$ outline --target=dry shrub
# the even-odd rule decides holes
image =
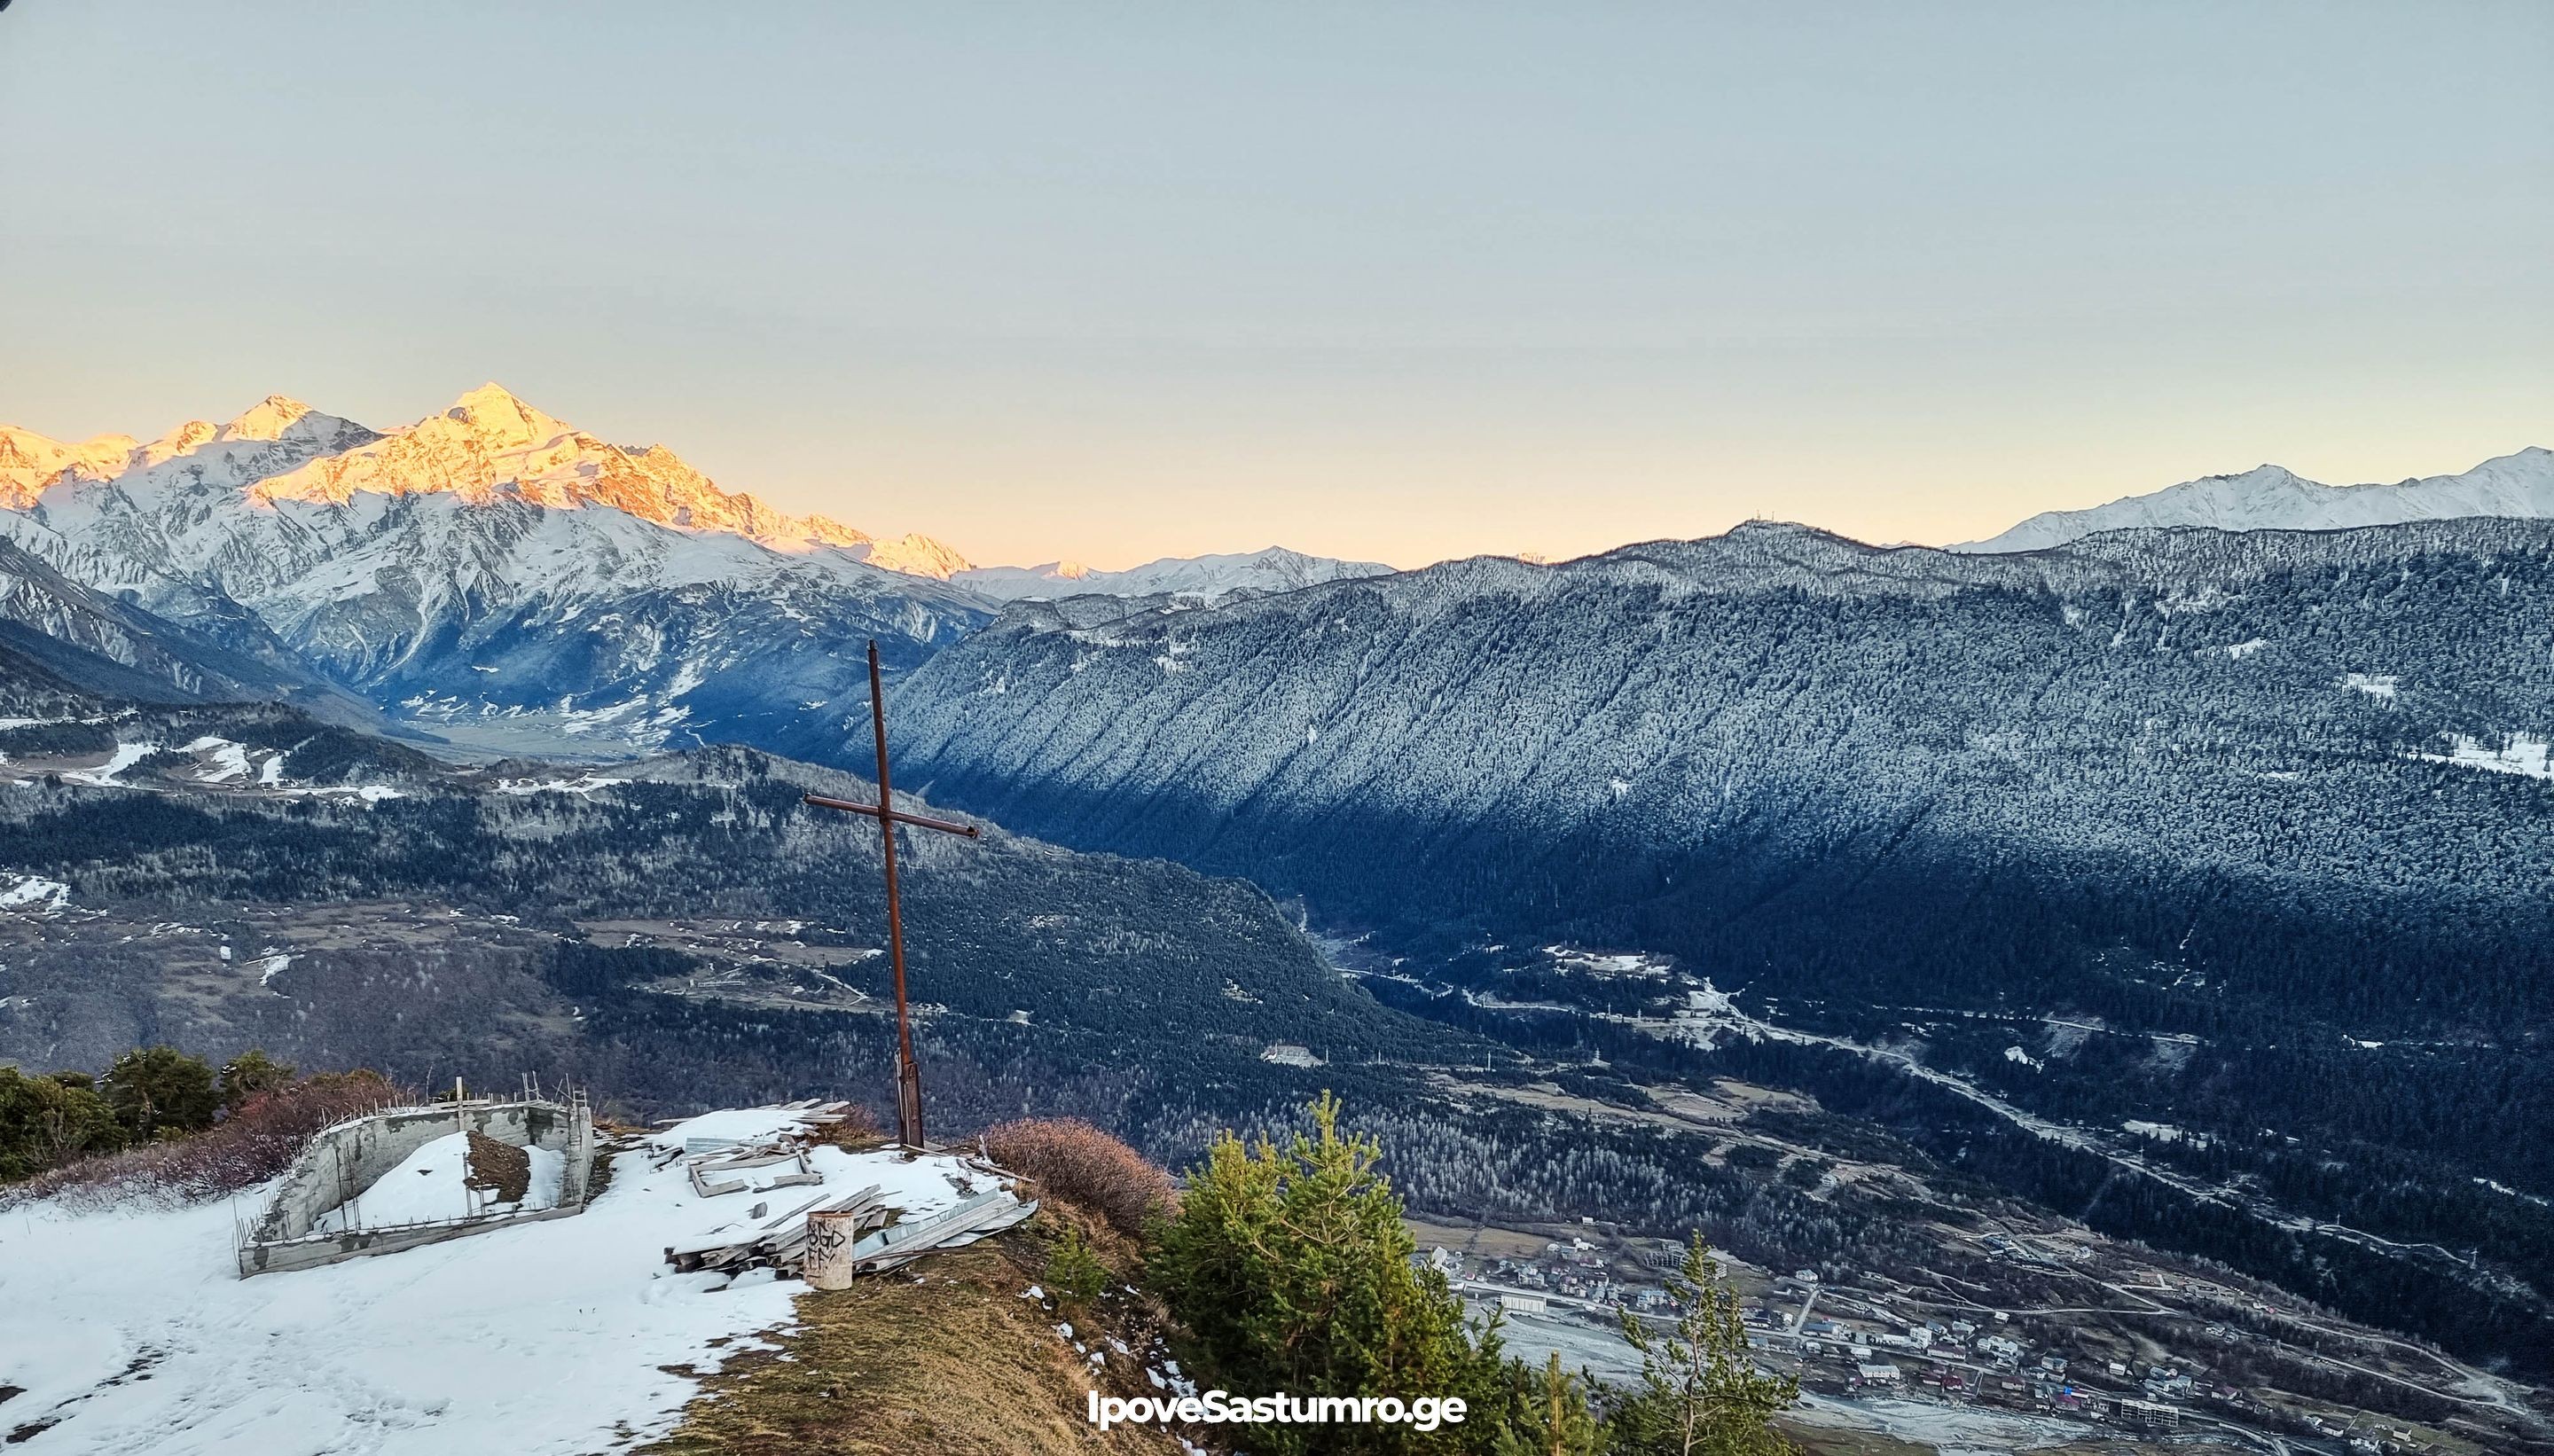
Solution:
[[[818,1126],[809,1139],[813,1144],[843,1148],[849,1151],[861,1151],[880,1146],[886,1139],[871,1109],[861,1104],[854,1103],[842,1110],[840,1121]]]
[[[49,1172],[10,1190],[12,1201],[59,1196],[102,1203],[137,1196],[179,1202],[197,1202],[231,1193],[281,1175],[320,1130],[380,1106],[412,1102],[416,1095],[371,1070],[318,1074],[255,1094],[210,1129],[197,1134],[80,1160]]]
[[[987,1153],[998,1166],[1038,1181],[1042,1193],[1079,1204],[1129,1237],[1139,1236],[1150,1219],[1168,1214],[1176,1207],[1177,1191],[1171,1176],[1123,1143],[1081,1118],[1021,1119],[996,1125],[983,1135]]]
[[[466,1134],[465,1187],[493,1192],[496,1203],[520,1203],[528,1193],[530,1176],[530,1159],[527,1151],[496,1140],[472,1128]]]

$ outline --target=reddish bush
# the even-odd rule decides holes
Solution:
[[[998,1166],[1038,1181],[1042,1193],[1081,1205],[1128,1236],[1139,1235],[1150,1218],[1167,1215],[1177,1207],[1177,1189],[1170,1176],[1123,1143],[1082,1119],[1022,1119],[997,1125],[983,1134],[987,1153]]]
[[[319,1074],[252,1094],[210,1130],[66,1164],[9,1190],[13,1199],[67,1195],[105,1199],[140,1194],[190,1203],[224,1195],[281,1175],[319,1130],[377,1107],[414,1101],[414,1094],[371,1070]]]

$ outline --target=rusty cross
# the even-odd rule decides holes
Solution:
[[[918,1150],[924,1147],[920,1084],[910,1028],[899,901],[895,825],[907,825],[975,838],[980,836],[978,827],[902,813],[892,807],[885,720],[877,644],[872,638],[867,647],[876,758],[877,805],[869,805],[813,794],[802,796],[806,805],[869,816],[880,825],[889,948],[893,974],[898,1044],[897,1094],[898,1141],[906,1149]]]

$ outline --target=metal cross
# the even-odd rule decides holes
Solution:
[[[880,824],[889,947],[893,973],[898,1042],[897,1106],[899,1145],[920,1151],[924,1146],[920,1083],[910,1028],[899,901],[895,826],[901,824],[979,839],[979,827],[906,814],[892,808],[885,721],[877,644],[872,638],[867,647],[875,744],[878,803],[872,806],[809,793],[801,798],[806,805],[870,816]]]

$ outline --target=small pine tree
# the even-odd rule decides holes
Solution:
[[[1613,1451],[1623,1456],[1779,1456],[1797,1449],[1770,1427],[1771,1417],[1798,1400],[1798,1381],[1759,1373],[1752,1362],[1737,1295],[1725,1285],[1701,1235],[1696,1231],[1669,1288],[1683,1309],[1674,1332],[1655,1337],[1628,1310],[1621,1314],[1623,1333],[1643,1356],[1642,1385],[1616,1410],[1607,1424]]]
[[[1540,1377],[1531,1374],[1520,1364],[1512,1367],[1520,1387],[1505,1422],[1493,1435],[1489,1449],[1490,1456],[1594,1456],[1607,1449],[1604,1430],[1591,1412],[1585,1383],[1564,1372],[1558,1352],[1552,1352]]]
[[[1093,1252],[1078,1226],[1068,1222],[1049,1257],[1046,1275],[1047,1286],[1060,1301],[1069,1306],[1086,1306],[1099,1297],[1108,1279],[1107,1272]]]
[[[1266,1138],[1247,1146],[1228,1131],[1218,1137],[1147,1259],[1148,1277],[1193,1337],[1192,1358],[1219,1386],[1238,1394],[1307,1397],[1459,1398],[1468,1407],[1466,1421],[1422,1433],[1409,1424],[1249,1425],[1236,1430],[1236,1444],[1262,1456],[1478,1451],[1487,1432],[1468,1413],[1492,1411],[1506,1392],[1496,1333],[1471,1328],[1442,1275],[1417,1266],[1402,1203],[1376,1166],[1380,1150],[1371,1139],[1338,1131],[1338,1101],[1326,1091],[1309,1109],[1313,1128],[1281,1146]]]

